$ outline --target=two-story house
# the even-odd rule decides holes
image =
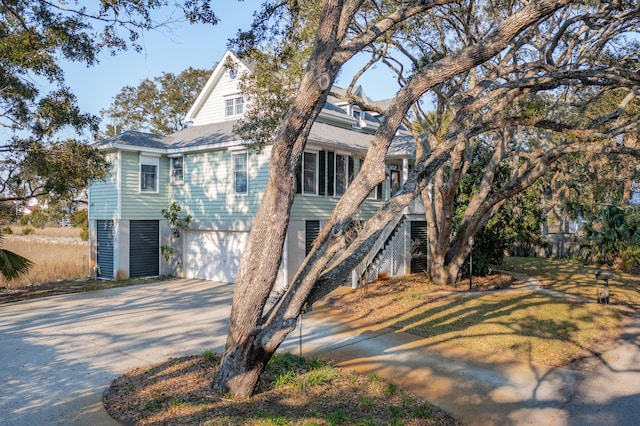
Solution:
[[[270,146],[259,152],[247,147],[251,141],[241,140],[233,131],[234,124],[242,117],[246,106],[238,86],[239,75],[252,69],[231,52],[226,52],[185,118],[191,126],[167,137],[137,132],[126,132],[96,144],[111,160],[113,167],[107,179],[91,183],[89,192],[90,251],[96,277],[106,279],[166,275],[230,282],[234,282],[241,254],[268,179]],[[318,231],[358,171],[379,122],[377,115],[330,97],[311,131],[298,175],[297,194],[294,202],[277,286],[285,286],[307,254]],[[376,266],[362,265],[372,277],[382,270],[392,275],[409,273],[411,266],[412,241],[425,232],[424,216],[417,203],[391,226],[369,258]],[[405,179],[413,162],[414,145],[409,133],[399,133],[389,153],[387,165],[387,181],[375,190],[361,208],[361,217],[365,219],[381,206],[388,194]],[[175,233],[160,213],[176,202],[192,219],[188,228]],[[351,284],[357,285],[361,274],[354,271]],[[413,270],[424,267],[414,260]],[[360,90],[358,96],[367,96]]]

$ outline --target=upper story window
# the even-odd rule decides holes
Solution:
[[[240,115],[242,115],[244,111],[244,103],[242,97],[235,97],[233,98],[225,99],[225,116],[230,117]]]
[[[344,155],[336,154],[335,157],[335,195],[343,195],[345,192],[348,185],[348,172],[349,168],[348,157]]]
[[[248,153],[246,152],[232,154],[233,168],[233,178],[234,192],[237,194],[248,194]]]
[[[176,184],[180,184],[184,182],[184,167],[183,156],[175,157],[170,158],[170,169],[171,183]]]
[[[140,155],[140,192],[151,192],[158,193],[159,156]]]
[[[361,120],[362,114],[360,110],[355,108],[353,108],[352,113],[353,117],[355,118],[357,122],[356,126],[359,127],[361,126]]]
[[[308,152],[304,152],[302,162],[296,173],[297,193],[310,194],[318,194],[318,157],[317,153]]]

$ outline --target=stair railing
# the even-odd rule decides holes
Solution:
[[[359,285],[368,284],[368,276],[369,269],[375,261],[378,254],[383,251],[389,238],[402,223],[405,217],[404,213],[399,213],[383,230],[376,240],[374,244],[365,257],[358,265],[356,269],[359,279]]]

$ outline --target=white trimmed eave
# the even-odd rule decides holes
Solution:
[[[220,80],[226,70],[226,63],[228,58],[231,57],[231,60],[241,68],[242,72],[251,72],[241,60],[231,51],[227,50],[213,71],[204,87],[185,116],[183,121],[186,123],[193,122],[209,98],[212,92]]]
[[[329,124],[327,121],[344,124],[351,126],[356,126],[357,122],[354,118],[345,114],[344,116],[331,112],[324,112],[324,110],[320,112],[318,118],[320,119],[327,120],[322,122]]]
[[[122,144],[112,144],[99,147],[100,150],[107,151],[118,151],[137,152],[161,155],[170,155],[196,153],[198,152],[222,150],[241,145],[248,146],[250,142],[239,140],[233,140],[233,141],[211,144],[193,146],[189,147],[165,148],[155,148]]]
[[[109,145],[98,148],[101,150],[114,150],[132,152],[140,152],[153,154],[160,155],[167,153],[167,149],[161,148],[155,148],[139,146],[130,145],[122,144],[111,144]]]
[[[242,145],[247,146],[251,143],[246,141],[240,140],[233,140],[233,141],[211,144],[186,147],[170,148],[166,150],[167,155],[178,154],[188,154],[201,152],[208,151],[212,151],[223,150]]]

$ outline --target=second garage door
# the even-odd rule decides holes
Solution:
[[[186,265],[187,277],[226,282],[235,282],[240,258],[248,237],[248,232],[190,231],[187,234]]]

